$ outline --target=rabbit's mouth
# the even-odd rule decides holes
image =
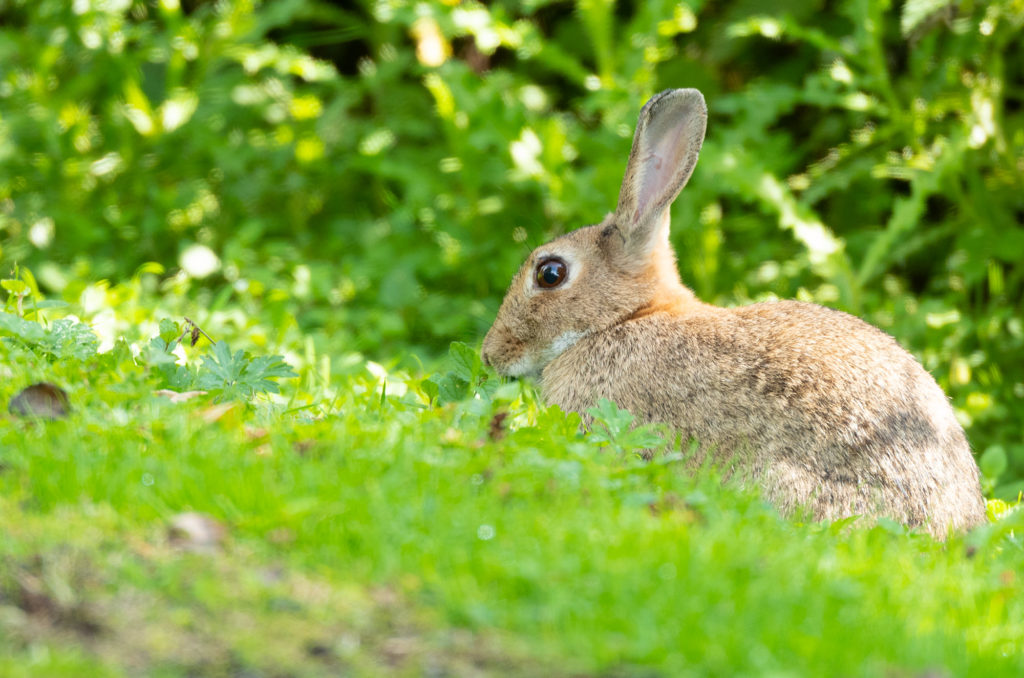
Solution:
[[[581,339],[588,335],[588,331],[567,330],[554,339],[547,347],[538,352],[533,352],[524,347],[520,355],[516,358],[507,362],[502,361],[507,355],[497,356],[490,348],[488,340],[491,337],[485,338],[481,357],[484,363],[493,367],[500,375],[519,378],[524,377],[538,378],[546,366],[572,347]]]
[[[519,378],[538,378],[542,372],[543,366],[538,364],[528,356],[523,356],[522,358],[502,368],[496,367],[497,371],[504,376]]]
[[[481,352],[481,359],[484,364],[494,368],[500,375],[510,377],[535,377],[539,375],[543,366],[527,351],[520,345],[519,357],[510,356],[508,350],[512,342],[507,342],[497,350],[494,349],[490,334],[485,339]]]

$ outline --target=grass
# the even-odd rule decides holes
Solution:
[[[146,353],[121,347],[96,355],[46,355],[26,341],[10,337],[0,344],[5,374],[0,396],[7,402],[26,384],[44,378],[69,389],[72,414],[56,421],[9,416],[0,432],[0,676],[330,676],[341,675],[518,676],[895,676],[1024,675],[1024,598],[1021,512],[1015,511],[974,534],[941,544],[893,525],[814,524],[782,519],[756,496],[721,483],[711,471],[692,478],[671,456],[645,463],[629,448],[645,437],[619,436],[581,434],[577,418],[540,405],[531,387],[515,384],[477,386],[479,367],[462,346],[453,352],[454,369],[425,380],[369,364],[318,383],[307,367],[277,395],[242,397],[234,387],[179,403],[153,393],[174,376]],[[184,511],[205,514],[224,529],[223,538],[208,545],[171,527]]]

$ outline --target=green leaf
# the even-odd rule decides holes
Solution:
[[[298,375],[284,359],[283,356],[278,355],[254,357],[244,368],[240,380],[245,388],[250,389],[254,392],[264,392],[279,393],[279,385],[272,379],[297,377]]]
[[[834,521],[830,523],[828,528],[829,534],[836,535],[840,534],[846,528],[862,518],[861,514],[854,514]]]
[[[877,519],[876,527],[874,529],[889,533],[890,534],[900,536],[908,534],[908,529],[900,523],[887,517],[882,517]]]
[[[1005,472],[1008,462],[1006,451],[1002,445],[993,445],[986,449],[980,458],[979,463],[980,470],[985,477],[991,481],[995,481]]]
[[[0,312],[0,330],[3,330],[17,337],[23,341],[31,345],[35,345],[42,340],[45,335],[45,330],[37,323],[25,320],[15,315],[4,312]]]
[[[619,436],[617,443],[626,450],[638,450],[659,447],[665,444],[665,438],[655,428],[648,426],[642,426],[631,430],[626,433]]]
[[[431,377],[422,380],[420,383],[420,388],[431,402],[437,398],[438,398],[439,392],[438,383]]]
[[[465,380],[453,373],[450,372],[443,375],[432,375],[428,380],[436,384],[438,393],[437,398],[439,406],[449,403],[463,400],[469,395],[469,383]]]
[[[449,355],[453,364],[455,374],[460,378],[469,383],[473,382],[478,374],[481,366],[481,360],[478,352],[464,343],[460,342],[452,342],[449,351]]]
[[[619,408],[613,401],[603,398],[598,401],[596,406],[589,409],[587,413],[595,418],[588,437],[598,442],[610,444],[617,452],[623,453],[665,447],[674,436],[666,435],[668,429],[663,425],[653,424],[634,426],[635,418],[628,410]]]
[[[21,280],[13,279],[4,279],[0,281],[0,286],[11,294],[17,296],[21,296],[29,294],[30,290],[28,284]]]
[[[11,314],[0,312],[0,329],[8,331],[33,348],[41,350],[59,359],[73,358],[80,360],[88,359],[96,354],[99,342],[94,332],[86,325],[72,318],[63,318],[56,320],[48,330],[35,322],[27,321]]]
[[[588,414],[594,417],[596,423],[602,424],[607,430],[612,440],[628,429],[635,419],[627,409],[621,409],[612,401],[605,398],[600,398],[596,406],[588,409]]]
[[[153,337],[146,346],[143,355],[144,360],[148,364],[156,366],[168,364],[173,364],[177,361],[177,357],[171,351],[170,345],[161,337]]]
[[[160,320],[159,327],[159,337],[168,345],[182,334],[178,323],[168,318],[164,318]]]
[[[73,358],[80,360],[85,360],[95,355],[98,349],[99,341],[92,329],[83,323],[70,318],[61,318],[54,322],[42,346],[60,359]]]
[[[494,395],[502,385],[500,379],[494,378],[479,378],[475,380],[476,384],[476,392],[484,399],[489,402],[493,399]]]
[[[250,397],[263,393],[279,393],[279,385],[272,379],[293,377],[298,376],[280,355],[248,358],[242,350],[232,353],[227,343],[222,340],[214,345],[212,355],[203,355],[199,371],[197,384],[200,389],[211,391],[227,399]]]

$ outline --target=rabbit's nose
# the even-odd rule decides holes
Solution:
[[[494,336],[496,332],[495,326],[492,326],[486,334],[482,342],[480,351],[481,361],[484,366],[490,367],[494,367],[490,350],[492,348],[495,340]]]

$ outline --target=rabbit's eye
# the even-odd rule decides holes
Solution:
[[[565,262],[557,258],[547,258],[540,262],[536,269],[536,279],[539,286],[543,288],[551,288],[556,287],[563,283],[566,279],[568,270]]]

